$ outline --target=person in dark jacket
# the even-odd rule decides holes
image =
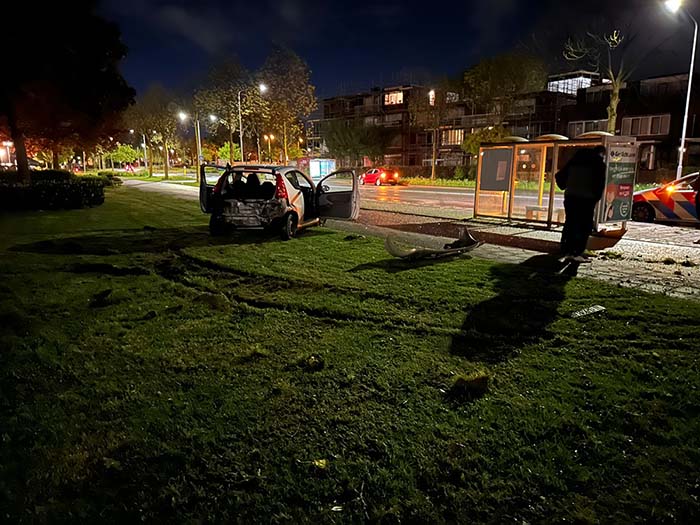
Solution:
[[[566,260],[582,263],[589,261],[583,256],[594,221],[594,213],[596,205],[602,196],[605,185],[605,148],[600,146],[578,150],[570,161],[556,174],[555,179],[559,188],[565,191],[564,204],[566,218],[562,234],[561,245],[562,254]]]

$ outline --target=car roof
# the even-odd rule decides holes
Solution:
[[[238,164],[229,167],[230,170],[235,171],[265,172],[285,174],[290,171],[298,171],[299,168],[292,166],[287,166],[255,164]],[[226,170],[226,166],[214,165],[206,165],[209,167],[215,167],[222,170]]]

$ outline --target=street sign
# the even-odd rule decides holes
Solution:
[[[633,138],[615,137],[608,137],[605,142],[606,154],[606,173],[605,190],[598,209],[598,224],[617,223],[631,220],[634,187],[636,175],[638,146]]]

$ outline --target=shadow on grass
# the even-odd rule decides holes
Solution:
[[[137,253],[156,253],[194,247],[237,245],[283,242],[276,233],[254,230],[243,230],[221,236],[212,236],[206,226],[158,229],[152,228],[145,228],[141,230],[127,230],[115,231],[109,234],[91,235],[45,240],[33,243],[11,246],[10,251],[45,254],[68,255],[115,255]],[[323,230],[308,230],[301,234],[302,238],[332,234],[332,232]]]
[[[457,259],[471,259],[471,255],[459,254],[452,256],[448,256],[437,258],[430,258],[414,260],[410,260],[394,258],[384,260],[361,264],[346,271],[353,273],[361,271],[374,270],[381,270],[390,273],[396,273],[425,267],[453,261]]]
[[[491,274],[498,295],[473,307],[469,312],[463,324],[461,333],[453,338],[450,347],[452,353],[466,357],[472,360],[493,363],[507,359],[524,346],[552,336],[547,327],[556,319],[559,306],[565,296],[565,287],[568,281],[577,274],[577,265],[568,265],[562,272],[562,266],[555,257],[547,255],[537,255],[518,265],[500,265],[492,267]]]

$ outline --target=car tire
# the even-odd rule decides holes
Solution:
[[[291,239],[297,234],[298,226],[298,219],[295,213],[288,213],[284,219],[281,235],[282,239],[286,241]]]
[[[376,187],[377,186],[381,186],[381,179],[377,178],[375,182]]]
[[[212,236],[220,236],[226,234],[226,226],[225,222],[221,216],[211,215],[209,223],[209,231]]]
[[[364,185],[365,183],[365,182],[364,178],[360,178],[359,183],[360,181],[360,185]]]
[[[632,220],[639,222],[645,222],[649,223],[654,222],[655,218],[654,210],[649,204],[645,203],[634,203],[632,210]]]

